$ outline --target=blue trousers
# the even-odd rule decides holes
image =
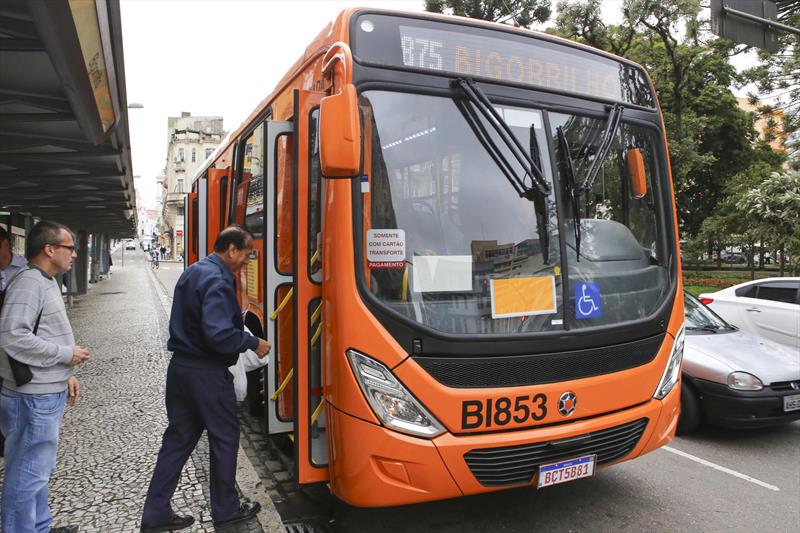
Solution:
[[[0,393],[0,428],[5,436],[5,470],[2,495],[2,530],[11,533],[45,533],[49,531],[52,518],[48,505],[48,482],[55,468],[60,425],[64,413],[67,391],[49,394],[25,394],[3,389]]]
[[[166,387],[166,405],[168,421],[144,506],[142,520],[142,525],[154,525],[169,521],[174,514],[170,504],[184,466],[204,430],[207,430],[210,452],[210,483],[211,515],[215,521],[228,519],[239,510],[239,498],[235,483],[235,477],[239,439],[239,423],[236,411],[236,402],[232,375],[227,368],[204,369],[185,366],[173,361],[168,367]]]

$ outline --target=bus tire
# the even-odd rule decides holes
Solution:
[[[702,421],[702,415],[698,396],[684,378],[681,385],[680,410],[676,433],[679,435],[686,435],[695,431]]]

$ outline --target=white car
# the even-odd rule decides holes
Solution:
[[[699,299],[725,320],[747,332],[766,338],[795,349],[796,353],[800,354],[800,277],[782,277],[761,279],[740,284],[712,293],[701,294]]]
[[[681,411],[678,423],[678,434],[690,433],[704,421],[710,424],[732,428],[756,428],[789,423],[800,418],[800,352],[763,338],[742,331],[726,322],[688,293],[684,293],[685,323],[684,356],[682,370]]]

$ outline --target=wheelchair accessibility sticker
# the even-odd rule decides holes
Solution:
[[[575,299],[576,297],[575,307],[576,319],[583,319],[601,317],[602,315],[600,292],[599,284],[591,282],[578,282],[575,286]]]

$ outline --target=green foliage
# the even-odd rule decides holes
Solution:
[[[720,38],[705,42],[701,26],[699,0],[625,0],[623,4],[624,22],[618,26],[606,24],[600,19],[600,0],[559,0],[553,33],[629,58],[643,65],[653,79],[665,121],[681,229],[685,235],[697,236],[701,233],[716,243],[731,225],[725,221],[734,215],[721,213],[729,179],[760,162],[772,165],[771,170],[777,170],[783,159],[764,144],[755,144],[754,117],[740,108],[729,88],[740,80],[728,57],[733,53],[733,44]],[[722,217],[704,224],[705,219],[713,214]]]
[[[761,64],[744,72],[745,79],[756,84],[758,91],[777,101],[775,104],[763,110],[765,117],[769,117],[775,110],[783,114],[783,131],[789,133],[800,128],[800,48],[798,35],[785,32],[779,32],[780,50],[774,54],[764,51],[758,51]],[[779,21],[796,28],[800,28],[800,3],[796,0],[776,0]]]
[[[550,0],[425,0],[425,9],[430,12],[443,13],[490,21],[506,23],[514,26],[528,28],[536,22],[544,22],[549,19],[551,14]]]
[[[751,228],[759,237],[765,240],[771,240],[776,246],[783,246],[800,231],[800,172],[794,171],[783,173],[774,172],[754,187],[748,188],[743,187],[735,201],[737,210],[743,215],[748,217]]]

